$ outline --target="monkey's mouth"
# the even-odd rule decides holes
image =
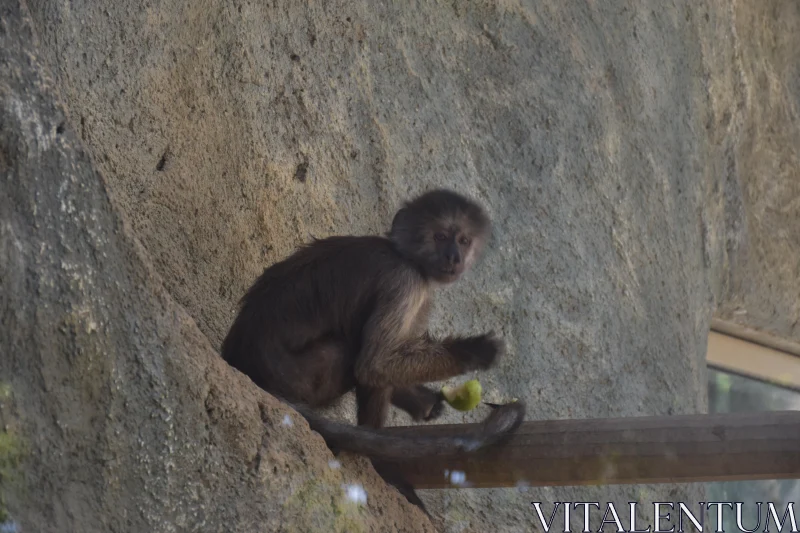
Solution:
[[[455,281],[461,274],[461,270],[457,268],[453,267],[441,267],[439,270],[439,275],[438,277],[444,281]]]

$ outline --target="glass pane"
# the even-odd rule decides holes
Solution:
[[[709,368],[708,373],[709,413],[752,412],[782,410],[800,410],[800,392],[795,391],[757,380]],[[788,502],[800,502],[800,480],[764,480],[762,481],[740,481],[707,483],[706,488],[708,501],[731,502],[743,502],[743,526],[748,529],[754,529],[758,515],[756,502],[762,502],[760,531],[764,530],[767,511],[767,502],[773,502],[780,518],[784,514]],[[725,508],[723,518],[725,531],[737,531],[735,510]],[[716,531],[716,512],[713,507],[708,517],[711,527],[708,531]],[[774,522],[770,521],[770,531],[775,531]],[[798,515],[797,507],[794,514]]]

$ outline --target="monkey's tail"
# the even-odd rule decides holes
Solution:
[[[524,418],[525,406],[519,401],[495,407],[483,422],[462,433],[444,436],[413,436],[399,434],[390,430],[371,428],[367,426],[356,426],[331,420],[321,416],[304,406],[292,405],[308,422],[311,428],[322,436],[331,449],[347,451],[367,456],[374,459],[385,460],[425,457],[462,452],[473,452],[497,442],[517,429]]]

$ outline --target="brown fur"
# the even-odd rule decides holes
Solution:
[[[488,238],[490,221],[476,203],[450,191],[436,189],[406,204],[395,216],[387,238],[374,236],[343,236],[314,241],[286,259],[267,268],[243,298],[239,313],[221,348],[224,359],[250,377],[260,387],[294,405],[332,447],[383,459],[479,448],[514,429],[524,414],[523,405],[507,406],[494,410],[480,432],[451,438],[427,439],[391,436],[382,432],[390,402],[409,413],[415,420],[429,420],[441,414],[443,397],[421,384],[453,377],[474,370],[490,368],[503,351],[503,343],[491,333],[465,338],[435,339],[426,332],[433,286],[455,282],[473,263]],[[329,405],[355,387],[358,409],[358,423],[360,428],[318,418],[309,408]]]

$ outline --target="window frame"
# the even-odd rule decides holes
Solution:
[[[706,359],[708,366],[719,370],[766,382],[778,386],[800,392],[800,344],[775,337],[763,332],[753,330],[737,324],[719,319],[712,319],[708,340]]]

